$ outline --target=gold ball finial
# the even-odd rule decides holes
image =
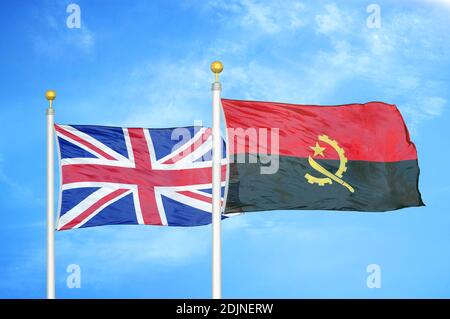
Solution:
[[[56,97],[56,91],[52,90],[47,90],[45,94],[46,99],[49,101],[53,101]]]
[[[49,108],[52,109],[52,105],[53,101],[56,97],[56,91],[52,90],[47,90],[45,94],[46,99],[49,101]]]
[[[211,71],[216,74],[221,73],[223,70],[223,64],[219,61],[214,61],[213,63],[212,61],[211,67]]]
[[[222,62],[219,61],[215,61],[211,63],[211,70],[214,74],[215,72],[216,80],[217,82],[219,74],[223,71],[223,66]]]

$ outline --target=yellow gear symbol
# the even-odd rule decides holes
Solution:
[[[327,144],[335,150],[339,156],[339,166],[337,170],[334,174],[330,172],[321,165],[310,156],[308,157],[308,161],[311,167],[326,177],[315,177],[308,173],[305,174],[305,177],[310,184],[317,184],[320,186],[325,186],[326,184],[330,184],[334,181],[340,184],[345,187],[351,192],[353,193],[354,191],[353,187],[343,180],[342,181],[343,175],[347,170],[347,160],[344,149],[340,147],[336,140],[331,139],[326,135],[318,135],[318,140]]]

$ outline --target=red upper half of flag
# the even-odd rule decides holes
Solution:
[[[278,153],[285,156],[306,157],[313,155],[321,156],[325,159],[339,159],[339,155],[333,147],[328,143],[321,141],[319,137],[326,135],[329,139],[337,142],[340,148],[344,150],[348,160],[355,160],[381,162],[392,162],[417,159],[416,146],[411,142],[407,128],[401,115],[396,106],[380,102],[372,102],[364,104],[352,104],[336,106],[299,105],[280,103],[248,101],[221,99],[229,132],[229,145],[232,154],[244,153],[255,153],[255,149],[247,138],[241,139],[230,138],[230,130],[235,129],[233,134],[237,135],[237,128],[249,135],[257,134],[257,153],[271,153],[277,148],[272,147],[277,128],[279,132],[279,140]],[[323,154],[314,153],[323,150]]]

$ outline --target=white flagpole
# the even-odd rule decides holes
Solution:
[[[222,62],[216,61],[211,64],[211,72],[215,73],[215,81],[212,85],[213,99],[212,139],[213,138],[212,155],[212,299],[222,299],[221,268],[221,217],[222,213],[221,204],[221,172],[222,144],[220,124],[220,107],[221,103],[220,99],[221,89],[221,84],[219,81],[219,74],[223,69]]]
[[[56,92],[52,90],[48,90],[45,95],[47,100],[49,101],[49,106],[46,111],[47,126],[46,130],[47,140],[47,299],[55,299],[55,269],[54,246],[54,168],[54,110],[52,106],[52,102],[56,97]]]

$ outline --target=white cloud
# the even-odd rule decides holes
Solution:
[[[429,115],[433,117],[442,115],[442,114],[447,103],[447,102],[444,98],[440,97],[429,97],[425,99],[424,98],[423,104],[424,112]]]
[[[90,54],[93,52],[95,45],[95,38],[92,32],[85,26],[80,29],[71,29],[52,32],[51,34],[41,35],[41,34],[33,36],[33,44],[36,51],[42,54],[52,56],[63,56],[65,51],[75,49],[79,52],[86,54]]]
[[[92,54],[95,48],[95,37],[94,33],[82,18],[81,28],[75,28],[71,29],[67,27],[65,17],[57,14],[65,11],[65,7],[61,4],[52,4],[47,7],[39,8],[34,17],[41,26],[38,33],[33,29],[30,30],[31,39],[35,51],[45,55],[55,57],[64,56],[69,51],[74,51],[87,55]]]
[[[211,253],[211,226],[185,227],[134,226],[108,226],[68,231],[58,232],[56,238],[56,251],[59,258],[81,264],[86,260],[94,258],[98,264],[119,265],[126,268],[130,265],[134,266],[146,263],[171,265],[175,267],[196,262],[200,258]],[[264,216],[251,215],[249,219],[244,215],[229,218],[222,222],[223,234],[223,241],[232,240],[237,234],[246,234],[254,239],[263,236],[276,236],[282,231],[298,238],[313,239],[314,234],[309,231],[276,219],[268,220]]]
[[[240,2],[244,8],[245,12],[244,16],[242,18],[242,23],[250,28],[258,28],[264,32],[270,34],[277,33],[285,29],[295,29],[303,26],[303,23],[300,17],[301,17],[303,6],[301,3],[294,1],[281,1],[259,2],[248,0],[244,0]]]
[[[327,4],[324,8],[326,12],[324,13],[317,14],[315,18],[318,27],[316,32],[327,34],[333,32],[341,31],[346,31],[348,26],[351,21],[351,17],[342,13],[340,9],[334,4]]]
[[[313,229],[300,226],[298,223],[287,222],[283,213],[275,212],[266,212],[264,213],[258,213],[259,217],[254,213],[248,213],[249,217],[243,226],[239,229],[240,233],[244,232],[248,238],[261,242],[277,238],[290,238],[291,241],[295,241],[300,240],[304,243],[314,241],[321,237],[321,233]],[[267,218],[267,214],[273,215]],[[288,213],[292,215],[292,212]]]
[[[417,130],[418,124],[425,120],[429,120],[442,115],[447,105],[447,100],[441,97],[431,96],[427,96],[421,97],[419,96],[412,100],[408,103],[402,106],[401,108],[408,117],[410,119],[410,123],[409,127],[411,132],[415,133]]]
[[[216,2],[207,6],[213,15],[221,10],[230,14],[221,18],[228,23],[218,36],[220,49],[212,50],[208,47],[205,52],[220,52],[229,57],[223,77],[225,96],[248,99],[284,101],[293,103],[332,104],[336,97],[345,86],[364,82],[368,98],[397,104],[411,118],[414,110],[414,117],[406,120],[416,123],[441,115],[445,109],[442,101],[446,100],[446,91],[439,79],[433,79],[422,66],[449,61],[445,55],[450,49],[450,44],[446,39],[446,33],[433,21],[433,17],[416,10],[383,10],[382,17],[383,21],[381,29],[369,29],[366,25],[367,12],[364,5],[359,11],[344,4],[308,5],[299,5],[300,11],[296,16],[302,20],[302,36],[279,31],[288,29],[289,19],[283,17],[296,2],[288,0],[283,7],[278,2],[252,1],[235,1],[224,4]],[[433,111],[419,107],[420,101],[429,101],[430,96],[436,97]],[[350,92],[347,100],[341,100],[337,103],[366,102],[354,100]],[[240,49],[232,53],[226,49],[231,42]],[[312,42],[320,40],[319,48],[311,48],[309,37],[313,37]],[[264,48],[264,55],[252,51],[256,48]],[[355,91],[356,96],[362,95]]]
[[[296,1],[281,2],[238,0],[229,2],[215,1],[202,4],[205,15],[212,19],[221,18],[221,27],[216,33],[217,40],[204,45],[201,52],[192,52],[179,62],[162,61],[149,63],[143,68],[139,67],[130,76],[125,90],[129,92],[128,107],[130,116],[125,119],[127,125],[164,126],[190,125],[196,119],[209,119],[210,100],[209,89],[211,78],[209,64],[213,58],[225,56],[225,70],[222,76],[224,97],[283,101],[292,103],[333,104],[333,98],[347,82],[367,81],[367,92],[376,94],[387,102],[399,104],[400,108],[410,109],[418,99],[426,99],[434,91],[431,95],[446,100],[438,82],[428,80],[419,67],[404,65],[420,58],[426,61],[442,59],[442,46],[450,48],[443,38],[444,34],[432,22],[432,18],[415,11],[383,13],[382,29],[367,29],[365,22],[366,14],[365,7],[358,12],[332,3],[324,6],[307,6]],[[307,37],[318,33],[324,45],[306,55],[303,49],[304,38],[299,38],[294,34],[281,32],[301,26]],[[418,108],[415,113],[424,113],[419,118],[423,120],[433,118],[429,111]],[[265,54],[255,54],[254,48],[265,48]],[[365,102],[352,100],[350,95],[346,102]],[[415,93],[414,97],[410,94],[412,89]]]
[[[57,252],[60,258],[66,259],[71,258],[76,264],[95,257],[99,264],[138,265],[147,262],[170,264],[175,265],[192,262],[197,257],[207,253],[208,243],[206,239],[210,233],[205,227],[195,228],[176,228],[152,226],[110,226],[61,232],[57,234]]]
[[[448,8],[450,9],[450,0],[420,0],[418,1],[430,4],[438,5],[443,7]]]
[[[33,39],[35,50],[46,55],[62,55],[65,51],[74,49],[85,54],[90,54],[93,52],[95,45],[95,39],[94,34],[85,24],[79,29],[68,29],[65,25],[61,24],[56,26],[53,25],[50,32],[44,35],[42,34],[35,35]]]
[[[209,2],[206,6],[208,10],[212,10],[219,11],[219,16],[224,16],[225,14],[229,24],[237,24],[255,33],[270,34],[275,34],[287,30],[295,30],[304,26],[305,23],[303,19],[304,15],[304,6],[300,1],[284,0],[261,1],[249,0],[235,0],[231,1],[217,1]],[[232,23],[229,22],[231,16]]]
[[[210,89],[213,76],[208,67],[211,61],[186,58],[175,63],[170,61],[152,62],[131,72],[124,90],[128,92],[127,106],[130,115],[124,119],[122,125],[153,127],[171,127],[193,125],[195,120],[205,120],[205,109],[208,110],[211,102]]]
[[[328,6],[328,13],[316,16],[318,32],[328,35],[333,49],[320,52],[316,63],[312,63],[309,69],[318,73],[325,92],[336,90],[345,82],[360,79],[367,82],[367,91],[381,92],[381,96],[389,97],[386,102],[395,103],[402,101],[398,106],[403,110],[412,126],[416,127],[421,122],[442,115],[445,109],[446,99],[446,92],[438,79],[433,79],[422,66],[439,63],[444,63],[449,60],[444,54],[450,49],[450,45],[445,39],[446,35],[435,22],[432,17],[413,10],[400,12],[394,11],[382,15],[383,25],[380,29],[369,29],[359,24],[364,20],[358,17],[358,13],[340,10],[334,4]],[[320,75],[330,80],[324,82]]]

